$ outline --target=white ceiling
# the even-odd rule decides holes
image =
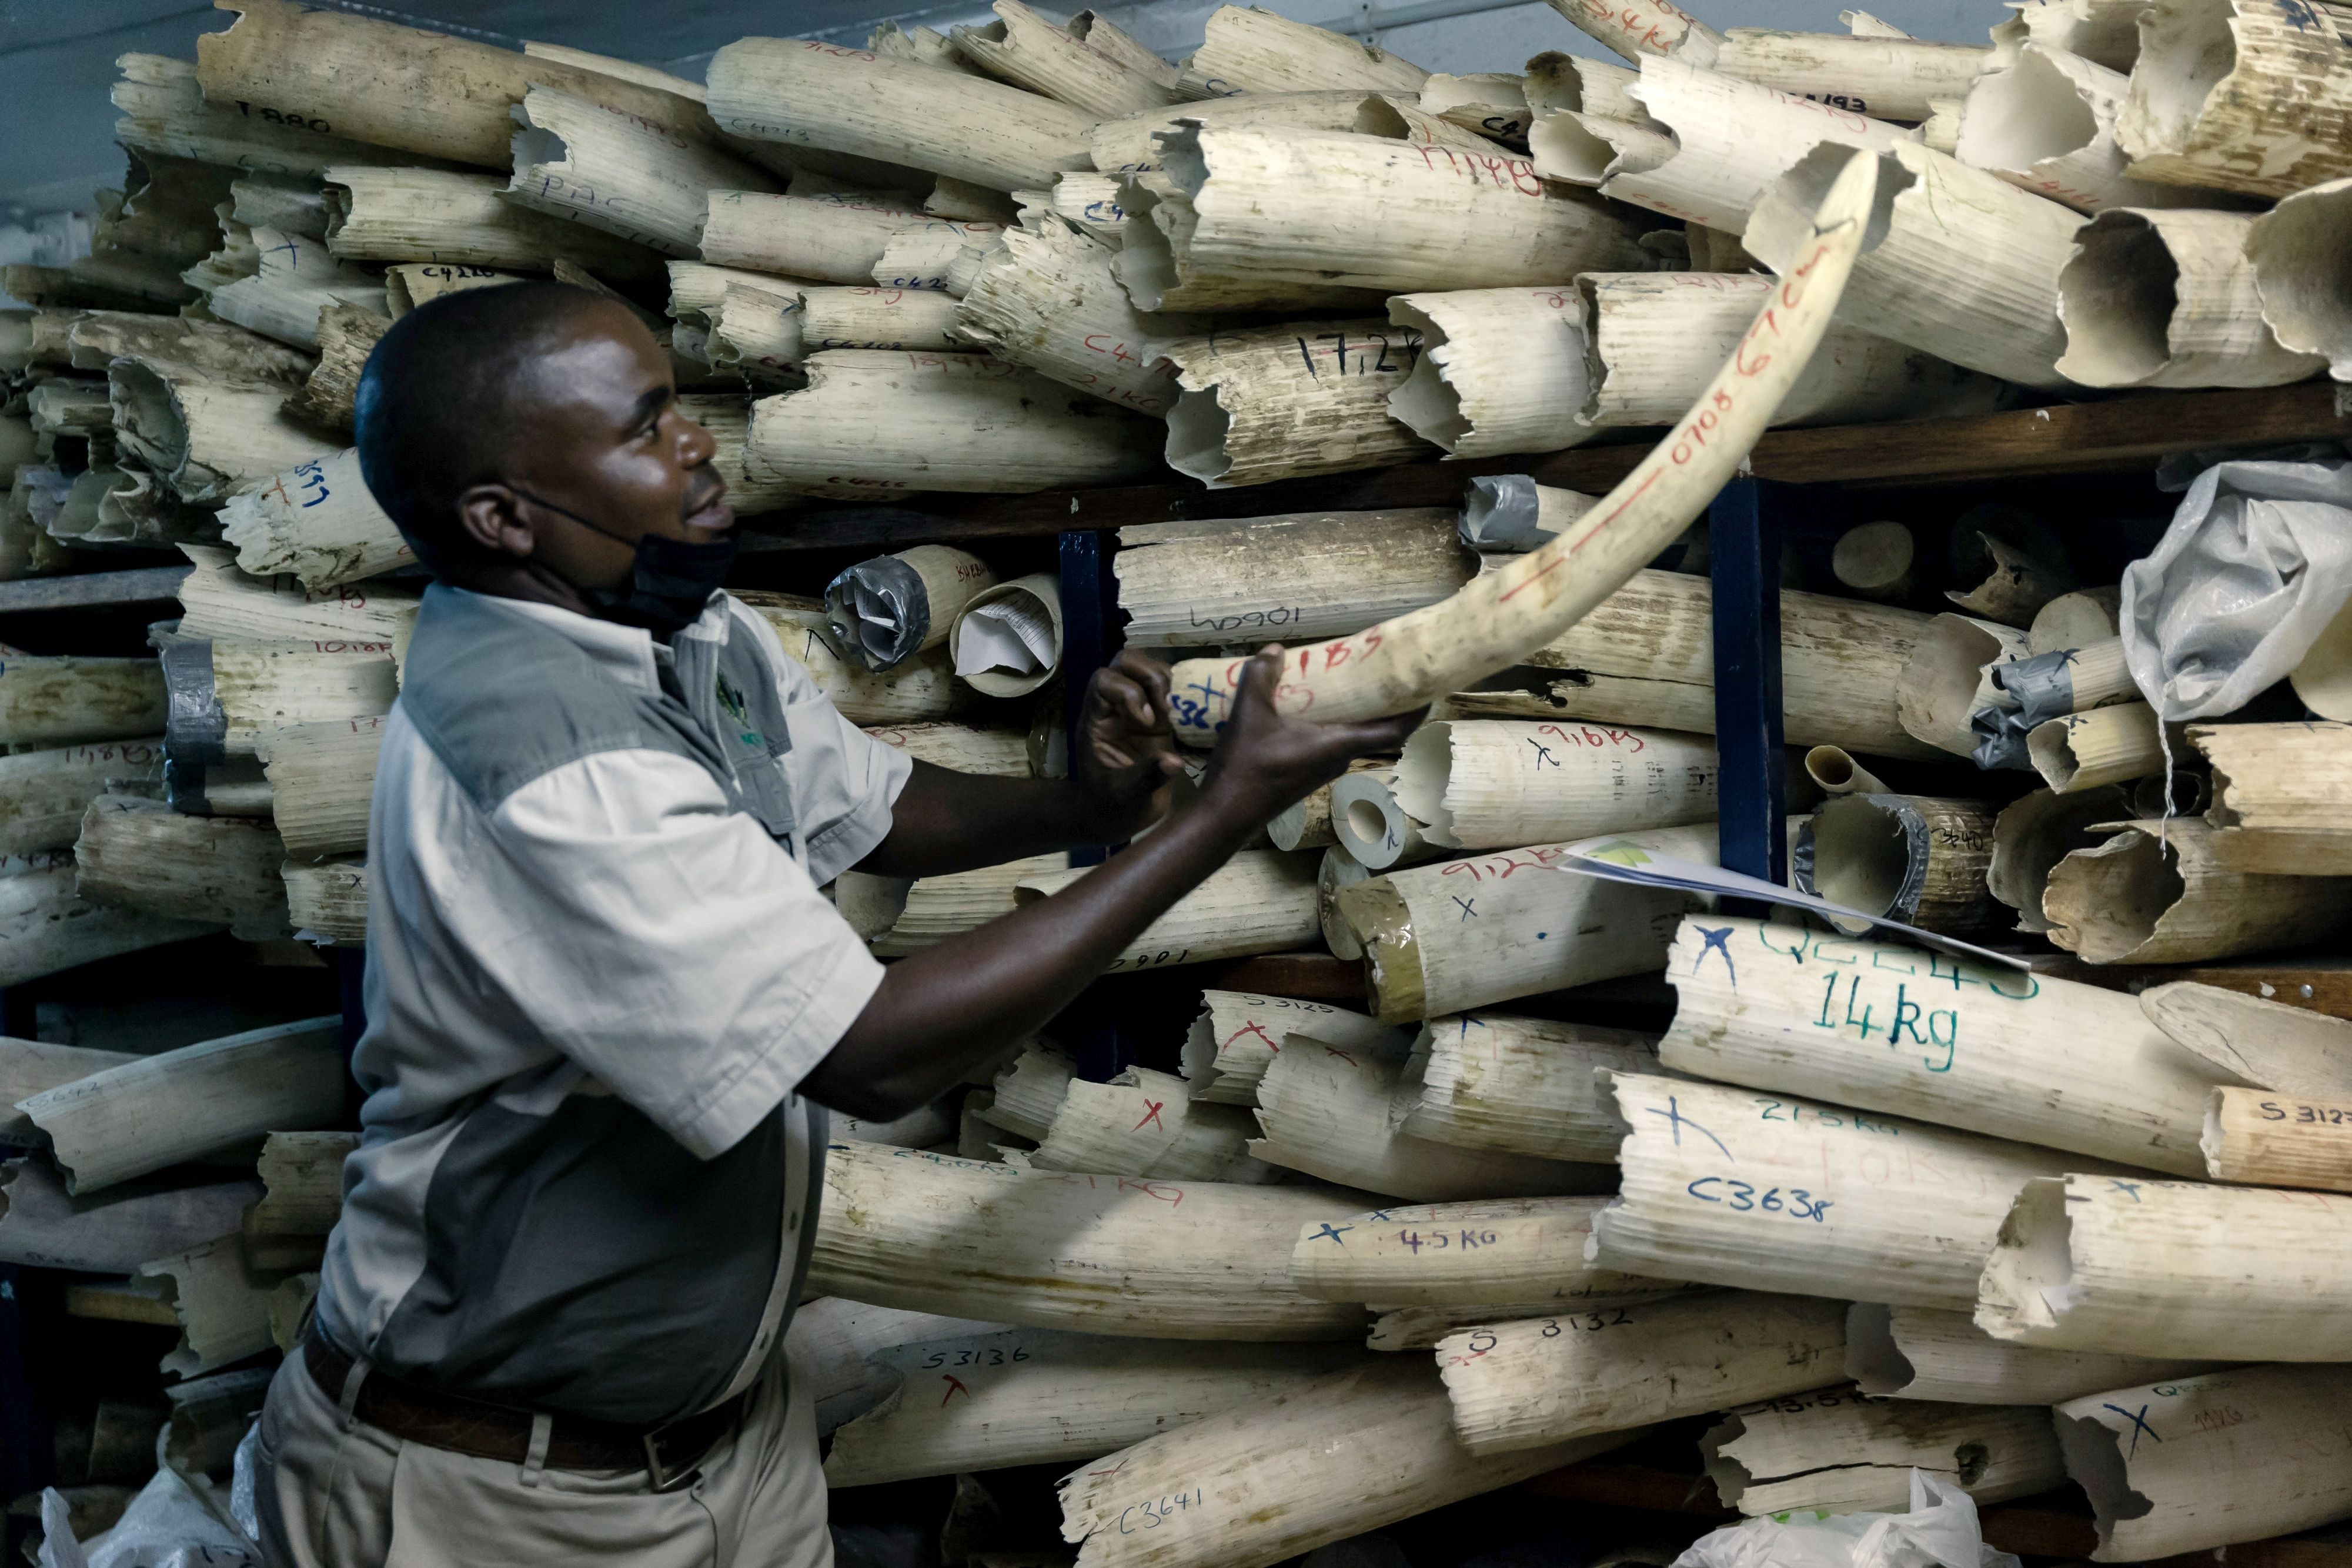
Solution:
[[[207,4],[179,0],[0,0],[0,224],[39,212],[88,207],[91,188],[120,183],[122,158],[111,144],[113,59],[125,51],[150,51],[193,57],[196,37],[226,26],[232,18]],[[876,22],[888,17],[942,26],[984,12],[986,5],[916,0],[409,0],[389,6],[348,0],[310,1],[516,47],[526,37],[659,65],[697,78],[712,50],[746,35],[862,37]],[[1602,52],[1544,4],[1525,5],[1392,29],[1377,41],[1407,58],[1435,70],[1509,70],[1543,49]],[[1979,42],[2006,11],[1996,0],[1861,0],[1875,14],[1922,37]],[[1171,57],[1190,52],[1218,0],[1146,0],[1096,7]],[[1837,12],[1853,0],[1708,0],[1698,7],[1714,25],[1840,30]],[[1367,0],[1257,0],[1284,15],[1327,25],[1363,13]],[[1370,9],[1392,9],[1413,0],[1370,0]]]

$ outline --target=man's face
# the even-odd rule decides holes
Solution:
[[[677,409],[668,358],[637,318],[616,303],[602,302],[582,310],[526,371],[517,390],[509,474],[517,488],[588,519],[613,538],[524,499],[518,508],[530,534],[529,555],[578,588],[614,589],[628,580],[635,542],[648,534],[705,543],[732,526],[734,514],[724,499],[724,483],[710,463],[716,445],[709,434]]]

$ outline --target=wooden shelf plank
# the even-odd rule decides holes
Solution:
[[[2055,474],[2145,471],[2200,432],[2223,433],[2231,444],[2250,445],[2352,436],[2352,414],[2333,382],[2319,381],[2281,388],[2149,393],[1959,418],[1768,433],[1750,456],[1752,476],[1795,484],[1905,486]],[[821,507],[778,516],[769,548],[799,549],[866,546],[892,549],[925,540],[1040,535],[1178,519],[1260,516],[1301,510],[1352,510],[1456,505],[1471,476],[1526,472],[1548,485],[1587,491],[1605,491],[1649,452],[1655,432],[1612,433],[1611,442],[1553,454],[1464,462],[1433,462],[1214,491],[1192,482],[1012,496],[925,495],[905,507]]]
[[[0,613],[58,610],[174,601],[190,567],[182,565],[0,581]]]
[[[2304,955],[2269,956],[2207,965],[2145,966],[2091,965],[2063,955],[2037,961],[2033,971],[2135,994],[2149,987],[2179,981],[2199,982],[2336,1017],[2352,1019],[2352,957]]]

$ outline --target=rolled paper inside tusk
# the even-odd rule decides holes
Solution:
[[[1283,686],[1282,706],[1331,718],[1406,710],[1438,695],[1465,688],[1526,656],[1580,621],[1686,526],[1725,481],[1770,419],[1779,398],[1817,345],[1841,290],[1841,274],[1858,246],[1876,166],[1859,157],[1822,208],[1820,235],[1791,300],[1786,289],[1750,333],[1749,351],[1774,339],[1769,362],[1737,355],[1685,423],[1714,420],[1706,446],[1673,433],[1570,533],[1476,580],[1452,599],[1298,656],[1309,668]],[[1213,734],[1230,697],[1234,673],[1213,661],[1187,661],[1177,667],[1173,683],[1179,691],[1203,690],[1177,715],[1180,736],[1198,745]],[[1553,575],[1573,559],[1581,570],[1566,577]]]
[[[1416,1087],[1404,1082],[1402,1066],[1392,1059],[1341,1049],[1293,1030],[1258,1083],[1256,1119],[1265,1135],[1249,1145],[1255,1157],[1352,1188],[1417,1201],[1444,1202],[1480,1196],[1545,1196],[1607,1190],[1615,1173],[1608,1165],[1572,1164],[1496,1150],[1467,1148],[1424,1140],[1400,1130],[1405,1108],[1416,1098]]]
[[[2136,1382],[2193,1375],[2214,1368],[2208,1361],[2153,1359],[2094,1352],[2042,1350],[1998,1341],[1975,1325],[1969,1312],[1856,1303],[1848,1310],[1846,1371],[1865,1395],[1971,1406],[2047,1405]]]
[[[142,1060],[137,1054],[0,1037],[0,1145],[12,1149],[40,1148],[44,1139],[29,1119],[16,1107],[18,1102],[106,1070]],[[8,1212],[0,1207],[0,1217]]]
[[[1267,851],[1244,851],[1179,900],[1109,961],[1105,973],[1126,973],[1301,947],[1312,944],[1318,934],[1314,866],[1310,857]],[[1033,874],[1017,884],[1016,898],[1024,905],[1066,888],[1094,867]]]
[[[482,173],[338,165],[325,172],[330,218],[326,245],[331,254],[345,261],[409,262],[423,254],[440,265],[546,274],[559,258],[578,264],[598,277],[630,283],[650,282],[662,277],[659,253],[591,227],[503,201],[504,184],[498,176]]]
[[[1913,1471],[1932,1474],[1968,1493],[1979,1506],[2044,1491],[2065,1481],[2065,1469],[2046,1406],[1945,1404],[1885,1400],[1847,1385],[1732,1410],[1700,1439],[1700,1450],[1719,1497],[1745,1515],[1755,1517],[1807,1510],[1838,1513],[1863,1511],[1894,1511],[1907,1508]]]
[[[1254,93],[1185,104],[1173,110],[1151,111],[1102,121],[1090,136],[1090,154],[1095,169],[1103,175],[1124,176],[1158,170],[1162,166],[1155,138],[1178,131],[1185,121],[1215,128],[1273,127],[1335,132],[1352,131],[1366,98],[1363,89]]]
[[[320,312],[331,306],[354,306],[380,315],[387,310],[384,284],[373,275],[333,258],[319,240],[265,227],[252,229],[247,245],[253,254],[253,267],[233,281],[205,289],[206,303],[216,317],[287,343],[318,349]]]
[[[361,308],[330,304],[320,312],[317,327],[320,353],[319,367],[287,402],[287,410],[300,419],[333,431],[349,432],[354,427],[354,405],[359,381],[369,354],[390,324],[385,317]]]
[[[819,1432],[827,1432],[881,1403],[899,1386],[898,1374],[876,1364],[874,1357],[893,1348],[959,1337],[977,1337],[1000,1332],[1007,1325],[872,1306],[828,1296],[803,1301],[793,1315],[784,1340],[797,1380],[812,1399]]]
[[[170,1255],[225,1236],[233,1239],[243,1213],[263,1192],[258,1183],[244,1176],[186,1185],[141,1181],[80,1199],[68,1195],[59,1173],[43,1158],[16,1158],[0,1165],[0,1262],[126,1276],[152,1258]]]
[[[1265,1568],[1287,1557],[1607,1451],[1640,1434],[1612,1433],[1498,1458],[1471,1455],[1454,1436],[1444,1390],[1422,1357],[1378,1358],[1364,1367],[1327,1376],[1278,1398],[1233,1407],[1087,1465],[1062,1481],[1065,1540],[1082,1542],[1080,1568],[1126,1568],[1149,1563],[1163,1568]],[[1181,1487],[1192,1500],[1146,1547],[1118,1532],[1118,1522]],[[1397,1478],[1370,1492],[1346,1479],[1368,1475]],[[1310,1453],[1325,1461],[1287,1474],[1286,1463]]]
[[[1419,103],[1421,110],[1490,139],[1522,147],[1531,116],[1522,77],[1508,73],[1477,73],[1460,75],[1436,73],[1423,83]]]
[[[1030,1329],[919,1343],[879,1352],[876,1370],[887,1370],[895,1387],[879,1405],[837,1430],[824,1469],[827,1487],[841,1488],[1018,1465],[1082,1461],[1235,1406],[1281,1396],[1363,1357],[1356,1348],[1203,1344],[1190,1342],[1108,1341],[1097,1336]]]
[[[808,493],[869,497],[919,491],[1028,492],[1043,487],[1130,483],[1157,472],[1161,429],[1148,420],[1103,415],[1098,402],[1011,365],[974,354],[912,355],[883,351],[836,350],[812,355],[806,362],[807,390],[758,401],[753,414],[746,464],[754,478]]]
[[[1385,465],[1412,459],[1428,449],[1412,430],[1390,416],[1390,395],[1405,383],[1422,351],[1420,334],[1374,319],[1289,323],[1160,342],[1155,350],[1177,369],[1180,393],[1167,418],[1166,452],[1168,465],[1216,489]]]
[[[1862,33],[1846,36],[1743,27],[1728,29],[1711,68],[1727,76],[1759,83],[1796,98],[1881,119],[1915,123],[1929,117],[1935,99],[1965,97],[1993,53],[1986,47]]]
[[[0,740],[13,747],[58,746],[138,737],[161,733],[165,711],[165,695],[160,665],[155,659],[11,656],[0,664]]]
[[[1671,59],[1644,59],[1639,82],[1629,89],[1640,113],[1612,120],[1589,108],[1574,120],[1541,121],[1529,134],[1544,172],[1582,183],[1601,183],[1603,194],[1737,236],[1767,191],[1819,144],[1832,143],[1885,154],[1906,138],[1898,128],[1827,102],[1815,101]]]
[[[1900,522],[1887,521],[1861,525],[1840,535],[1832,552],[1832,572],[1840,583],[1861,597],[1885,602],[1900,602],[1911,597],[1916,583],[1916,543],[1908,528]]]
[[[2301,945],[2324,939],[2352,909],[2352,876],[2289,876],[2234,870],[2221,859],[2230,844],[2226,833],[2193,818],[2130,826],[2096,847],[2070,853],[2052,873],[2043,903],[2052,941],[2090,963],[2181,963]]]
[[[1429,843],[1447,849],[1496,849],[1712,821],[1717,810],[1717,752],[1711,739],[1670,732],[1570,724],[1464,721],[1426,725],[1410,739],[1396,771],[1395,798]],[[1386,870],[1350,842],[1349,848],[1370,869]]]
[[[1524,552],[1537,549],[1565,530],[1596,504],[1597,497],[1565,488],[1539,485],[1525,475],[1475,476],[1470,481],[1460,517],[1459,532],[1464,544],[1478,549]]]
[[[807,40],[751,37],[728,45],[713,56],[706,74],[709,114],[721,131],[753,141],[809,147],[919,168],[996,191],[1048,187],[1058,170],[1087,168],[1087,142],[1100,115],[983,78],[940,71],[935,67]]]
[[[1192,1082],[1194,1100],[1253,1106],[1264,1074],[1276,1058],[1286,1034],[1301,1030],[1318,1040],[1356,1053],[1402,1062],[1409,1052],[1411,1035],[1355,1012],[1318,1002],[1218,990],[1202,991],[1203,1012],[1192,1024],[1182,1049],[1182,1075]]]
[[[983,1118],[1009,1132],[1038,1143],[1049,1135],[1053,1124],[1075,1079],[1075,1063],[1067,1057],[1050,1048],[1032,1047],[1022,1051],[1011,1064],[995,1074],[992,1086],[994,1101],[982,1112]]]
[[[1305,1298],[1289,1286],[1286,1263],[1300,1224],[1349,1207],[1344,1196],[1320,1186],[1070,1180],[1062,1173],[1033,1172],[862,1145],[839,1145],[828,1155],[827,1190],[837,1197],[820,1218],[809,1288],[922,1312],[948,1304],[1034,1327],[1066,1327],[1122,1337],[1235,1341],[1344,1340],[1361,1331],[1362,1309]],[[1082,1288],[1108,1270],[1122,1278],[1116,1293]]]
[[[1063,629],[1058,580],[1053,574],[1037,573],[998,584],[973,579],[963,588],[966,597],[950,617],[948,641],[958,675],[985,695],[1006,697],[1028,695],[1052,678],[1062,665]],[[942,561],[940,569],[954,571],[961,563]]]
[[[2327,1434],[2340,1427],[2343,1401],[2352,1394],[2352,1374],[2335,1367],[2274,1365],[2241,1367],[2096,1393],[2057,1406],[2053,1413],[2070,1477],[2080,1482],[2094,1507],[2098,1542],[2094,1562],[2139,1562],[2180,1555],[2214,1556],[2236,1543],[2290,1534],[2340,1517],[2352,1506],[2352,1490],[2324,1455]]]
[[[1609,1199],[1591,1197],[1542,1197],[1390,1207],[1309,1223],[1301,1228],[1289,1265],[1294,1286],[1318,1298],[1455,1310],[1479,1307],[1582,1310],[1681,1291],[1680,1283],[1621,1274],[1588,1266],[1582,1256],[1592,1217]]]
[[[1432,1019],[1423,1026],[1405,1068],[1392,1113],[1401,1131],[1415,1137],[1466,1148],[1497,1150],[1556,1160],[1603,1164],[1613,1162],[1622,1133],[1612,1099],[1597,1079],[1598,1071],[1658,1071],[1656,1039],[1633,1031],[1486,1013]]]
[[[2201,1145],[2210,1176],[2215,1180],[2275,1187],[2352,1192],[2352,1105],[2341,1101],[2314,1101],[2277,1096],[2273,1091],[2226,1086],[2216,1088],[2209,1103]]]
[[[45,748],[19,747],[0,760],[0,855],[19,856],[69,848],[78,834],[81,818],[90,801],[118,784],[127,792],[136,786],[161,787],[163,777],[163,755],[161,737]],[[0,1100],[0,1105],[11,1104],[20,1094]],[[5,1127],[6,1113],[0,1110],[0,1127]]]
[[[2178,982],[2151,988],[2140,995],[2142,1013],[2169,1037],[2216,1069],[2216,1082],[2231,1077],[2283,1093],[2320,1100],[2352,1099],[2352,1023],[2297,1007],[2194,982]]]
[[[1843,1353],[1843,1303],[1801,1297],[1708,1291],[1601,1311],[1494,1324],[1454,1334],[1439,1344],[1436,1354],[1453,1411],[1455,1433],[1471,1451],[1484,1456],[1709,1411],[1746,1401],[1782,1397],[1836,1380]]]
[[[1467,580],[1471,571],[1454,541],[1452,512],[1439,507],[1380,512],[1287,514],[1256,518],[1140,524],[1121,528],[1116,567],[1129,640],[1148,647],[1229,646],[1276,634],[1327,635],[1356,631],[1379,619],[1440,601]]]
[[[2000,923],[2004,912],[1985,885],[1993,840],[1994,808],[1988,802],[1886,793],[1848,793],[1823,802],[1801,833],[1792,867],[1798,887],[1841,904],[1927,930],[1959,935],[1984,931]],[[1869,925],[1832,915],[1830,924],[1851,936],[1867,932]]]
[[[947,292],[950,271],[965,250],[975,246],[992,247],[1001,241],[1003,231],[998,225],[931,218],[901,226],[891,234],[868,275],[872,282],[891,288]]]
[[[1915,739],[1955,755],[1970,756],[1977,742],[1969,716],[1981,707],[1993,706],[1990,668],[2025,656],[2028,643],[2022,632],[1990,621],[1947,613],[1936,616],[1919,635],[1895,685],[1897,708],[1903,728]]]
[[[1337,841],[1369,871],[1379,873],[1442,857],[1446,851],[1426,836],[1427,825],[1406,811],[1397,800],[1394,768],[1351,772],[1331,785],[1331,819]]]
[[[2264,319],[2253,267],[2244,253],[2252,218],[2228,213],[2120,209],[2102,213],[2080,234],[2074,256],[2060,274],[2058,308],[2067,331],[2068,353],[2057,363],[2061,372],[2086,385],[2176,387],[2279,385],[2305,379],[2325,368],[2324,357],[2283,349]]]
[[[78,871],[71,855],[59,853],[37,855],[26,868],[0,877],[0,984],[19,984],[96,960],[181,940],[219,929],[224,923],[217,912],[209,909],[193,918],[182,919],[110,905],[109,901],[86,897],[77,889]]]
[[[2082,1156],[1801,1099],[1761,1100],[1748,1088],[1623,1073],[1611,1075],[1620,1111],[1631,1128],[1618,1155],[1623,1181],[1620,1203],[1596,1216],[1589,1261],[1624,1271],[1755,1290],[1804,1291],[1885,1303],[1967,1310],[1976,1301],[1978,1276],[2013,1196],[2031,1180],[2085,1166]],[[1753,1180],[1757,1167],[1803,1170],[1802,1186]],[[1671,1063],[1676,1053],[1667,1041],[1661,1057]]]
[[[265,1186],[264,1197],[247,1212],[243,1228],[248,1234],[325,1236],[334,1228],[341,1210],[341,1173],[345,1159],[359,1146],[358,1134],[332,1131],[270,1132],[262,1147],[257,1171]]]
[[[2126,75],[2077,56],[2028,43],[2012,65],[1983,74],[1969,90],[1952,152],[1965,163],[1982,168],[2028,191],[2088,214],[2112,209],[2241,205],[2240,197],[2132,178],[2126,172],[2129,161],[2115,141],[2115,129],[2128,88]]]
[[[386,267],[384,274],[389,314],[395,319],[445,294],[525,280],[527,275],[488,267],[431,263],[406,263]]]
[[[2119,587],[2110,586],[2081,590],[2057,596],[2036,612],[2028,632],[2030,653],[2038,655],[2066,649],[2081,649],[2116,638],[2119,633]]]
[[[701,257],[706,263],[851,285],[869,285],[894,233],[927,220],[919,211],[894,198],[861,193],[821,195],[781,195],[723,190],[710,193],[700,238]]]
[[[1651,57],[1676,57],[1700,68],[1713,68],[1726,36],[1675,5],[1660,0],[1643,0],[1597,9],[1575,0],[1549,0],[1554,9],[1575,26],[1623,57],[1639,64]]]
[[[1247,1112],[1240,1106],[1192,1102],[1181,1078],[1133,1066],[1103,1084],[1074,1079],[1031,1162],[1034,1168],[1137,1177],[1259,1184],[1280,1180],[1280,1171],[1250,1155],[1246,1148],[1256,1129]]]
[[[2352,246],[2352,179],[2337,180],[2294,193],[2254,220],[2245,238],[2245,259],[2253,270],[2263,319],[2284,351],[2326,357],[2335,381],[2352,381],[2352,308],[2347,308],[2340,286],[2342,258]]]
[[[1025,857],[999,865],[943,876],[917,879],[905,894],[892,922],[871,942],[878,956],[903,956],[1013,912],[1019,904],[1013,889],[1024,877],[1062,869],[1067,862],[1064,855]]]
[[[2166,0],[2149,6],[2140,26],[2140,50],[2116,134],[2138,178],[2278,198],[2352,173],[2352,153],[2332,131],[2352,100],[2352,72],[2315,37],[2303,17],[2231,0]]]
[[[275,1128],[299,1130],[341,1117],[343,1074],[340,1019],[331,1017],[258,1030],[173,1050],[89,1075],[25,1099],[17,1108],[47,1135],[71,1194],[94,1192],[184,1161],[222,1153]]]
[[[1830,745],[1810,748],[1804,755],[1804,769],[1815,786],[1830,796],[1857,794],[1873,795],[1888,793],[1886,786],[1843,748]]]
[[[163,917],[185,935],[227,924],[246,940],[266,939],[287,934],[286,900],[279,868],[286,859],[282,841],[266,822],[179,813],[164,801],[109,793],[90,802],[74,849],[77,894],[89,902]]]
[[[303,862],[364,852],[383,719],[369,716],[273,727],[262,732],[256,742],[271,790],[273,821],[291,861]]]
[[[985,776],[1024,778],[1036,776],[1028,736],[1022,731],[974,727],[948,722],[868,728],[866,733],[923,761],[955,771]]]
[[[137,1276],[158,1281],[183,1332],[177,1346],[162,1359],[162,1371],[185,1378],[257,1354],[273,1346],[269,1304],[281,1275],[255,1267],[239,1235],[230,1234],[182,1253],[142,1263]]]
[[[108,372],[109,393],[116,433],[124,451],[166,479],[184,500],[198,504],[224,500],[244,481],[266,478],[278,470],[332,455],[339,447],[294,423],[283,411],[287,389],[274,382],[215,382],[195,379],[179,369],[127,359],[116,361]]]
[[[2194,1176],[2204,1168],[2198,1146],[2209,1089],[2229,1077],[2182,1050],[2142,1017],[2130,996],[2050,977],[1980,968],[1893,944],[1809,938],[1801,931],[1724,916],[1686,919],[1665,969],[1679,996],[1675,1023],[1658,1047],[1658,1061],[1676,1072],[1945,1124],[1993,1139],[2072,1151],[2071,1158],[2112,1161]],[[1859,962],[1828,997],[1819,967],[1828,954],[1857,954]],[[1786,1040],[1801,1028],[1811,1043],[1802,1060],[1784,1060]],[[1951,981],[1925,1002],[1922,983]],[[1887,1038],[1899,1026],[1906,1037],[1892,1050]],[[1818,1021],[1826,1004],[1833,1022],[1826,1030]]]
[[[1841,323],[2021,385],[2055,390],[2070,383],[2054,365],[2067,345],[2058,313],[2058,275],[2069,259],[2083,216],[1915,142],[1900,141],[1876,161],[1881,171],[1869,229],[1878,242],[1857,264],[1840,314]],[[1758,202],[1741,238],[1746,248],[1785,277],[1790,261],[1806,252],[1807,215],[1850,154],[1824,148],[1802,158]]]
[[[1535,846],[1390,873],[1339,892],[1337,908],[1364,949],[1373,1010],[1385,1022],[1407,1022],[1662,967],[1678,918],[1692,905],[1688,894],[1547,870],[1575,850],[1596,854],[1656,854],[1713,865],[1717,836],[1710,825],[1598,837],[1571,845]]]
[[[505,169],[509,159],[508,110],[534,87],[553,89],[589,99],[619,119],[636,118],[682,140],[709,140],[712,128],[695,98],[613,73],[610,61],[598,64],[514,52],[481,43],[348,14],[308,12],[283,0],[238,0],[236,23],[198,44],[196,74],[206,98],[215,103],[271,102],[285,120],[318,131],[459,162]]]
[[[1117,29],[1089,15],[1087,26],[1076,20],[1058,26],[1016,0],[997,0],[992,8],[1000,20],[983,26],[956,26],[949,30],[956,51],[993,77],[1106,119],[1151,110],[1177,100],[1174,68],[1152,57],[1158,70],[1136,69],[1136,56],[1149,52],[1119,34],[1125,50],[1115,51],[1093,41],[1091,34],[1099,30],[1107,43]]]
[[[2167,752],[2154,710],[2145,703],[2130,703],[2052,719],[2033,728],[2029,737],[2029,752],[2034,767],[2053,790],[2062,794],[2133,780],[2164,770]]]
[[[597,228],[667,255],[694,256],[713,192],[762,193],[778,190],[777,181],[751,164],[712,147],[564,91],[535,85],[513,110],[512,178],[504,194],[519,205]]]
[[[2037,789],[2004,807],[1994,821],[1992,854],[1987,871],[1987,884],[1993,896],[2018,913],[2018,930],[2030,934],[2046,933],[2052,925],[2042,906],[2052,870],[2067,855],[2104,841],[2098,828],[2133,814],[2125,790],[2113,786],[2061,795],[2048,789]]]
[[[1286,18],[1264,8],[1226,5],[1210,14],[1201,47],[1185,64],[1176,88],[1182,98],[1202,99],[1238,94],[1293,93],[1334,88],[1419,94],[1431,73],[1382,49],[1331,31]]]
[[[1389,320],[1419,337],[1421,351],[1405,381],[1388,394],[1390,415],[1456,458],[1561,450],[1590,439],[1593,432],[1576,418],[1590,396],[1585,304],[1574,289],[1515,287],[1401,295],[1389,300]]]
[[[2303,1216],[2329,1206],[2319,1197],[2289,1203],[2275,1189],[2220,1187],[2204,1182],[2137,1182],[2076,1174],[2032,1182],[2019,1195],[1984,1265],[1975,1322],[2000,1340],[2039,1347],[2221,1360],[2352,1361],[2352,1336],[2333,1307],[2346,1295],[2345,1268],[2331,1258],[2299,1254],[2291,1239],[2305,1229]]]
[[[967,283],[954,318],[962,335],[1005,361],[1143,413],[1164,417],[1178,394],[1174,371],[1148,346],[1156,337],[1192,335],[1206,323],[1181,314],[1147,316],[1135,309],[1113,273],[1114,251],[1050,223],[1034,233],[1016,230],[1003,234],[1003,248]]]
[[[877,557],[844,570],[826,589],[827,621],[833,644],[850,662],[868,670],[887,670],[920,651],[945,643],[951,625],[977,595],[996,583],[995,573],[975,556],[946,545],[922,545],[894,555]]]

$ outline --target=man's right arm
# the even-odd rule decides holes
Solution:
[[[846,1033],[800,1085],[813,1100],[854,1115],[882,1120],[904,1114],[950,1089],[968,1071],[1056,1015],[1158,916],[1226,862],[1272,816],[1339,774],[1356,755],[1397,748],[1421,720],[1420,713],[1372,721],[1328,724],[1279,715],[1270,700],[1279,669],[1272,656],[1253,659],[1202,789],[1191,802],[1098,869],[1059,893],[892,965]]]

